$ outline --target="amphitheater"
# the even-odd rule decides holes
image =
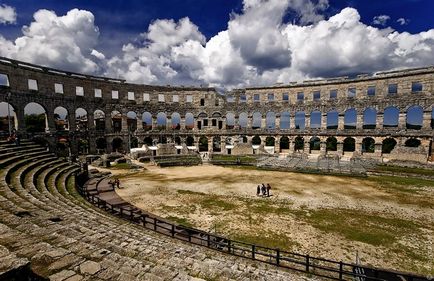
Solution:
[[[190,161],[242,163],[246,156],[253,158],[259,166],[270,168],[314,169],[323,172],[365,172],[372,163],[392,163],[431,168],[434,160],[434,68],[430,67],[322,80],[312,80],[286,85],[237,89],[222,94],[211,88],[138,85],[115,79],[77,74],[0,57],[0,104],[8,104],[10,118],[1,117],[1,129],[6,136],[8,124],[12,124],[22,139],[20,146],[0,141],[0,280],[294,280],[321,280],[327,278],[338,280],[421,280],[429,278],[416,275],[354,265],[280,251],[234,241],[171,223],[130,205],[111,193],[106,199],[101,195],[108,184],[103,174],[89,180],[84,178],[87,168],[66,160],[65,156],[92,155],[116,152],[131,153],[132,157],[145,161],[158,159],[191,165]],[[43,116],[44,127],[31,126],[28,115]]]

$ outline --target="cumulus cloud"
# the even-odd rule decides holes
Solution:
[[[400,24],[401,25],[407,25],[410,21],[409,19],[401,18],[399,18],[396,22]]]
[[[188,17],[176,21],[169,19],[159,19],[152,22],[146,31],[138,35],[136,40],[125,44],[120,52],[112,57],[107,57],[100,50],[96,50],[99,32],[95,25],[92,13],[75,9],[62,16],[58,16],[52,11],[41,10],[35,13],[33,22],[23,28],[23,35],[12,42],[0,36],[0,55],[64,69],[123,78],[131,82],[151,84],[194,85],[200,84],[227,88],[287,83],[295,80],[376,72],[382,70],[406,67],[415,67],[434,64],[434,29],[416,34],[402,33],[384,27],[391,18],[379,16],[377,26],[363,24],[358,10],[348,7],[327,19],[322,14],[328,7],[328,0],[244,0],[244,5],[240,14],[231,14],[227,28],[207,40],[196,25]],[[298,14],[295,21],[285,22],[288,12]]]
[[[5,4],[1,5],[0,6],[0,24],[15,24],[16,22],[17,15],[14,7],[9,6]]]
[[[99,69],[98,65],[91,58],[91,54],[95,55],[94,48],[98,41],[99,30],[94,23],[94,15],[90,12],[76,9],[70,10],[65,16],[58,16],[52,11],[41,9],[34,14],[34,21],[28,26],[24,26],[22,29],[23,36],[19,37],[13,42],[8,41],[0,36],[0,54],[4,56],[10,57],[29,62],[63,69],[73,71],[88,73],[96,73]]]
[[[373,24],[377,25],[386,26],[387,22],[390,20],[390,16],[386,15],[378,15],[380,16],[375,16],[373,19]]]

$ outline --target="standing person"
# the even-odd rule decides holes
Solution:
[[[257,187],[257,196],[260,196],[261,188],[261,187],[259,184]]]
[[[264,184],[262,184],[261,191],[262,191],[262,195],[265,196],[266,194],[266,188]]]
[[[119,190],[120,186],[120,180],[118,179],[115,180],[116,186]]]
[[[270,195],[270,191],[271,187],[269,183],[268,182],[266,187],[267,191],[267,197],[271,196]]]

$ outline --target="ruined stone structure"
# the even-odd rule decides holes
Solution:
[[[192,153],[196,151],[225,154],[292,153],[350,156],[418,161],[422,162],[433,161],[434,95],[434,67],[385,72],[351,78],[345,77],[255,88],[237,89],[222,95],[212,88],[138,85],[127,83],[123,80],[91,76],[67,72],[7,59],[1,57],[0,62],[0,103],[8,101],[13,108],[16,130],[25,132],[25,106],[30,103],[37,103],[45,109],[47,126],[43,133],[53,146],[60,142],[70,143],[72,152],[80,151],[92,153],[117,151],[127,151],[131,148],[144,145],[155,155]],[[68,114],[63,118],[54,113],[60,106]]]

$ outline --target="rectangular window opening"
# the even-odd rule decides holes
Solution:
[[[313,94],[313,100],[315,101],[319,101],[321,97],[321,95],[320,91],[314,91]]]
[[[63,84],[59,83],[55,83],[54,86],[56,95],[57,94],[62,94],[64,93]]]
[[[274,101],[274,93],[269,93],[268,96],[268,101]]]
[[[102,90],[97,88],[94,89],[94,94],[95,98],[102,98]]]
[[[8,87],[10,86],[9,82],[8,75],[4,74],[0,74],[0,86],[4,86]]]
[[[112,99],[119,99],[119,92],[117,91],[112,91]]]
[[[282,100],[288,102],[289,100],[289,94],[287,93],[283,93],[282,98]]]
[[[330,93],[330,99],[337,99],[337,95],[338,91],[336,90],[331,90]]]
[[[37,91],[38,89],[38,85],[37,80],[32,79],[28,79],[28,88],[29,90],[33,90]]]
[[[369,86],[367,89],[367,96],[375,96],[376,92],[376,87],[374,86]]]
[[[145,102],[149,102],[150,100],[150,94],[148,93],[143,93],[143,101]]]
[[[396,84],[389,84],[388,87],[388,94],[390,95],[394,95],[398,93],[398,85]]]
[[[350,98],[355,98],[356,96],[356,88],[348,88],[348,90],[347,97]]]
[[[420,82],[412,82],[412,93],[418,93],[423,91],[423,84]]]
[[[133,100],[131,101],[135,100],[135,96],[134,92],[128,92],[128,100]]]
[[[84,88],[80,86],[76,86],[76,96],[84,96]]]
[[[260,102],[260,95],[258,94],[254,94],[254,102]]]

